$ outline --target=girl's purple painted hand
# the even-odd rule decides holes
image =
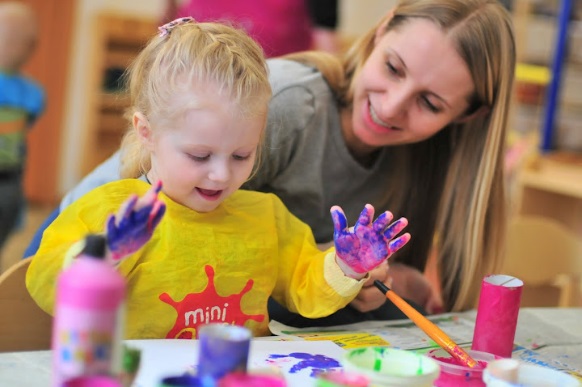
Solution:
[[[406,218],[401,218],[389,225],[394,216],[389,211],[382,213],[373,223],[374,207],[367,203],[353,229],[348,228],[346,216],[340,206],[332,206],[331,213],[334,225],[334,239],[337,257],[342,261],[338,263],[346,275],[356,278],[362,276],[379,265],[406,244],[410,239],[410,234],[406,233],[396,238],[394,237],[407,226],[408,222]]]
[[[151,237],[155,228],[161,220],[165,212],[166,207],[162,201],[158,199],[158,194],[161,190],[163,184],[158,180],[144,196],[140,198],[136,195],[129,198],[121,207],[117,215],[111,215],[107,222],[106,228],[108,247],[112,255],[113,260],[117,261],[136,251],[142,247]]]

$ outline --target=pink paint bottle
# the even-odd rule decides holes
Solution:
[[[52,338],[53,360],[53,386],[61,386],[65,381],[81,376],[104,375],[119,375],[121,368],[121,337],[124,326],[123,319],[125,292],[125,279],[105,260],[106,240],[104,235],[88,235],[85,240],[85,247],[76,260],[58,276],[57,284]]]

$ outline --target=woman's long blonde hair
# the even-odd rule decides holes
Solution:
[[[188,22],[174,26],[166,36],[157,35],[152,38],[131,65],[125,75],[130,101],[130,105],[126,114],[131,122],[134,112],[141,112],[153,126],[170,122],[188,109],[196,107],[199,101],[179,99],[187,91],[196,87],[196,83],[216,85],[216,93],[223,95],[226,103],[236,103],[242,115],[265,114],[271,95],[271,89],[268,77],[268,70],[263,52],[259,45],[243,31],[224,24]],[[130,127],[124,136],[121,147],[121,178],[135,178],[147,173],[151,167],[149,151],[142,145],[135,129]]]
[[[385,25],[385,32],[395,29],[414,18],[422,18],[432,21],[442,29],[456,46],[459,54],[465,60],[475,85],[475,94],[467,115],[481,109],[485,114],[478,114],[464,122],[452,123],[427,140],[416,143],[393,147],[394,164],[399,166],[392,171],[387,171],[386,180],[391,209],[409,219],[408,231],[413,235],[412,241],[393,258],[423,271],[430,252],[435,249],[445,308],[456,311],[474,307],[483,277],[500,269],[503,252],[506,216],[503,168],[504,146],[515,64],[515,45],[511,19],[505,8],[496,0],[402,0],[385,19],[354,43],[342,62],[329,56],[312,53],[289,55],[290,59],[314,65],[320,69],[336,93],[339,105],[351,109],[353,81],[374,48],[374,39],[377,29]],[[429,61],[439,58],[425,58]]]

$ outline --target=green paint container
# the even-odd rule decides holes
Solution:
[[[371,380],[371,385],[381,387],[396,387],[400,386],[407,387],[431,387],[439,374],[439,366],[435,361],[427,357],[413,352],[385,347],[374,347],[357,348],[347,351],[342,362],[345,370],[362,374],[367,376]]]

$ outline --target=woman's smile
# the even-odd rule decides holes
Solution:
[[[368,99],[368,109],[364,111],[365,117],[364,117],[371,129],[378,131],[383,132],[394,130],[403,130],[401,128],[394,126],[389,123],[382,120],[378,115],[376,111],[370,101]]]

